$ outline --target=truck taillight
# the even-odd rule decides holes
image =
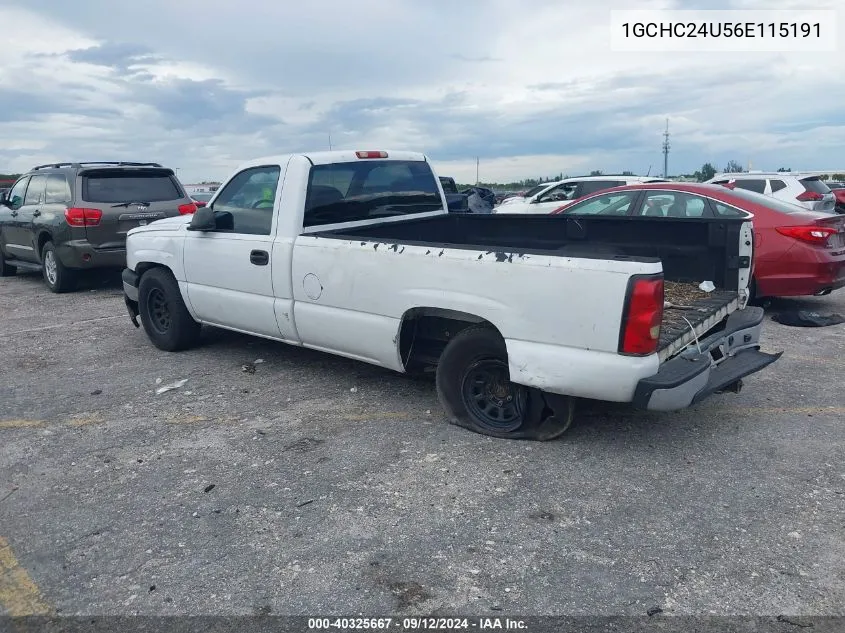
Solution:
[[[796,196],[796,200],[804,202],[820,201],[824,199],[823,195],[817,192],[811,191],[806,191]]]
[[[658,346],[664,306],[664,280],[662,275],[633,275],[629,281],[626,304],[624,308],[619,346],[619,353],[634,355],[648,355],[654,353]]]
[[[82,227],[99,225],[102,217],[102,211],[97,209],[85,208],[67,208],[64,213],[66,221],[70,226]]]
[[[180,215],[185,215],[192,214],[196,212],[198,207],[195,203],[187,203],[179,206],[178,211]]]
[[[369,159],[388,158],[387,152],[383,151],[356,151],[357,158],[362,159]]]

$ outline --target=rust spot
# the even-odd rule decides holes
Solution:
[[[403,251],[404,253],[405,248],[404,245],[401,250],[399,251],[400,255]]]
[[[481,260],[483,256],[482,254],[479,254],[477,258],[479,260]]]
[[[379,243],[375,243],[377,244],[374,244],[374,250],[377,250],[380,244]]]
[[[438,255],[438,257],[442,256],[444,254],[445,250],[444,248],[443,251],[442,249]]]
[[[365,246],[367,242],[366,241],[362,241],[361,243],[360,241],[360,246]]]
[[[508,263],[512,263],[513,254],[509,255],[504,252],[496,252],[496,261],[501,263],[507,261]]]
[[[394,244],[390,246],[389,249],[394,251],[395,252],[399,251],[398,250],[398,244]]]
[[[430,249],[426,251],[426,255],[430,254],[431,252],[431,250]]]

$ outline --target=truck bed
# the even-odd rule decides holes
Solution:
[[[716,290],[709,293],[701,291],[695,283],[688,284],[673,282],[665,282],[664,299],[668,304],[664,310],[658,349],[658,353],[661,359],[669,358],[707,331],[716,325],[725,317],[738,307],[739,295],[736,291]]]
[[[712,328],[738,307],[739,237],[744,218],[574,217],[539,215],[495,215],[450,214],[400,222],[383,222],[357,228],[318,232],[320,237],[366,241],[375,244],[411,244],[441,248],[484,250],[494,253],[498,261],[512,261],[516,257],[531,254],[553,255],[567,257],[646,261],[660,261],[664,272],[666,301],[680,307],[665,308],[658,351],[662,360],[669,358]],[[717,289],[710,293],[702,292],[697,286],[704,280],[712,281]]]

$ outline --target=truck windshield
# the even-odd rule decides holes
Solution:
[[[381,218],[442,210],[443,204],[434,175],[428,163],[424,161],[371,160],[311,166],[305,209],[304,227]]]

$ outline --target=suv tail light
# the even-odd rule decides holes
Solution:
[[[64,213],[66,221],[70,226],[83,227],[99,225],[102,217],[102,211],[98,209],[84,208],[67,208]]]
[[[662,274],[658,275],[634,275],[629,280],[626,303],[624,308],[620,335],[619,352],[623,354],[646,356],[655,352],[658,346],[664,307],[664,280]]]
[[[817,192],[811,191],[806,191],[795,197],[799,201],[805,202],[820,201],[824,199],[823,194]]]
[[[197,205],[194,203],[187,203],[179,206],[178,209],[180,215],[186,215],[195,213],[197,210]]]
[[[812,226],[796,226],[776,227],[776,231],[780,234],[812,244],[821,246],[825,246],[829,238],[839,232],[836,228],[821,226]]]

